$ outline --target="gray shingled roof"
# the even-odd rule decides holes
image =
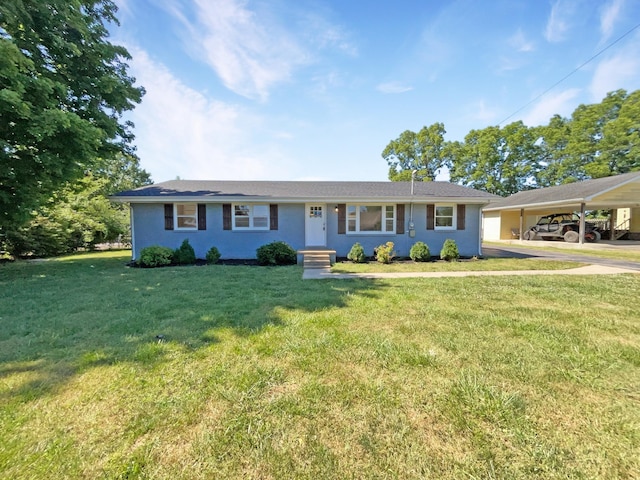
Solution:
[[[592,198],[602,194],[613,189],[640,178],[640,172],[632,172],[624,174],[544,188],[519,192],[503,199],[492,203],[483,209],[486,211],[497,210],[503,210],[509,208],[520,208],[566,202],[569,203],[579,203],[583,202],[588,203]]]
[[[178,197],[196,197],[202,201],[252,197],[256,199],[276,199],[282,201],[297,201],[320,200],[332,201],[366,199],[411,199],[411,182],[322,182],[300,181],[215,181],[193,180],[173,180],[118,193],[112,197],[116,200],[132,202],[139,201],[148,202],[152,200],[162,201]],[[487,203],[500,197],[481,191],[447,182],[414,182],[414,196],[416,200],[464,198],[467,202],[480,203]]]

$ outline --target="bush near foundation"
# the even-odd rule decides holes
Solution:
[[[364,249],[360,243],[356,242],[352,247],[349,252],[347,256],[348,259],[355,263],[362,263],[366,262],[366,257]]]
[[[431,257],[429,248],[427,244],[421,241],[418,241],[411,247],[410,252],[410,258],[415,262],[425,262],[430,261]]]
[[[282,241],[276,241],[262,246],[257,249],[257,260],[260,265],[268,265],[272,266],[279,265],[291,265],[296,263],[297,259],[296,251],[286,243]]]
[[[446,239],[441,250],[440,255],[440,259],[448,261],[457,261],[460,257],[457,245],[453,239]]]
[[[142,267],[151,268],[171,265],[172,264],[174,252],[172,248],[160,246],[149,246],[141,250],[140,257],[138,260],[138,264]]]

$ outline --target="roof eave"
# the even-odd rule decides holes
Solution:
[[[389,197],[306,197],[277,197],[244,195],[240,196],[193,196],[172,195],[168,196],[111,196],[110,200],[120,203],[176,203],[180,202],[185,203],[191,202],[196,203],[228,203],[247,202],[254,203],[258,202],[279,203],[368,203],[380,202],[387,203],[457,203],[485,205],[491,202],[491,198],[465,197],[430,197],[425,196]]]
[[[576,199],[569,199],[546,202],[526,203],[512,205],[494,206],[489,206],[482,209],[485,211],[492,211],[513,210],[526,209],[539,208],[560,206],[572,204],[577,204],[586,203],[586,199],[582,198],[578,198]]]

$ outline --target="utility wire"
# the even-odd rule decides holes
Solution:
[[[640,27],[640,23],[639,23],[598,52],[572,71],[544,91],[497,124],[499,126],[538,100],[558,85],[577,72],[596,58],[610,48],[627,36]]]

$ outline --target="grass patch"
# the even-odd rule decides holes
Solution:
[[[18,262],[0,265],[0,478],[167,478],[281,478],[417,478],[637,478],[640,474],[640,397],[640,326],[637,313],[638,275],[356,280],[301,281],[301,267],[202,266],[155,269],[125,268],[125,254],[111,252],[39,262]]]
[[[558,270],[576,268],[585,265],[578,262],[532,259],[494,258],[469,260],[453,262],[438,261],[424,262],[418,262],[406,261],[383,264],[374,261],[359,264],[348,261],[338,262],[332,266],[331,273],[359,273],[431,272],[464,271],[502,271],[525,270]]]

